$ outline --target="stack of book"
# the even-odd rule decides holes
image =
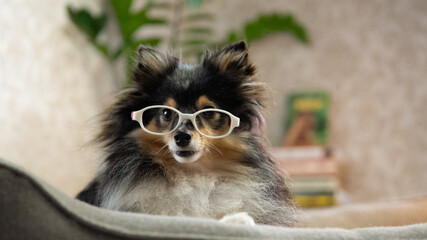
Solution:
[[[287,106],[285,128],[285,134],[283,143],[283,147],[272,149],[272,156],[277,162],[290,179],[289,184],[296,201],[302,207],[311,207],[330,206],[337,203],[337,193],[340,188],[340,171],[337,159],[333,158],[331,153],[326,146],[328,146],[329,128],[329,111],[330,99],[328,93],[320,91],[301,91],[288,93],[287,102]]]
[[[340,169],[338,160],[332,157],[331,156],[328,150],[322,147],[313,146],[311,147],[291,147],[275,148],[271,150],[272,157],[279,165],[281,169],[289,178],[290,189],[294,196],[296,203],[302,207],[322,207],[335,205],[337,202],[336,197],[339,190],[340,192]]]

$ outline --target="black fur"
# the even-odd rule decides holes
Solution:
[[[76,198],[80,200],[88,203],[92,205],[99,206],[99,200],[98,195],[99,183],[95,181],[92,181],[87,187],[76,196]]]

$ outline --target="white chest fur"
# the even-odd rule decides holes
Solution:
[[[119,183],[112,185],[105,190],[103,201],[101,206],[110,209],[125,211],[131,211],[161,215],[188,216],[220,218],[227,214],[245,211],[254,214],[266,208],[266,200],[262,193],[265,186],[260,182],[252,180],[247,177],[236,178],[223,176],[211,173],[203,173],[188,175],[183,174],[176,176],[171,182],[164,179],[155,179],[142,182],[136,185],[130,185],[129,179],[124,179]]]

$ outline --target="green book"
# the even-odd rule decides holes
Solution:
[[[287,114],[285,126],[285,137],[284,146],[306,146],[319,145],[324,146],[328,144],[328,125],[329,103],[329,95],[325,92],[295,92],[288,95],[287,100]]]

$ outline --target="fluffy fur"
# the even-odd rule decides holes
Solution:
[[[246,42],[240,42],[216,51],[206,52],[200,65],[183,65],[178,58],[141,45],[137,52],[137,65],[134,71],[134,85],[125,91],[114,105],[105,112],[102,128],[98,140],[104,147],[106,156],[95,178],[76,198],[100,207],[122,211],[131,211],[151,214],[206,217],[219,219],[230,214],[245,212],[252,216],[256,223],[287,226],[293,226],[295,221],[293,200],[284,178],[263,148],[263,139],[261,134],[264,123],[262,114],[265,87],[255,79],[255,67],[249,62]],[[240,118],[240,127],[234,129],[231,135],[220,139],[205,138],[197,132],[190,122],[183,123],[177,131],[188,132],[192,136],[190,145],[183,147],[178,146],[174,140],[176,132],[161,136],[145,133],[136,122],[131,120],[131,112],[153,105],[169,105],[184,113],[192,113],[209,106],[225,110]],[[191,149],[198,153],[189,157],[176,155],[179,149],[184,150]]]

